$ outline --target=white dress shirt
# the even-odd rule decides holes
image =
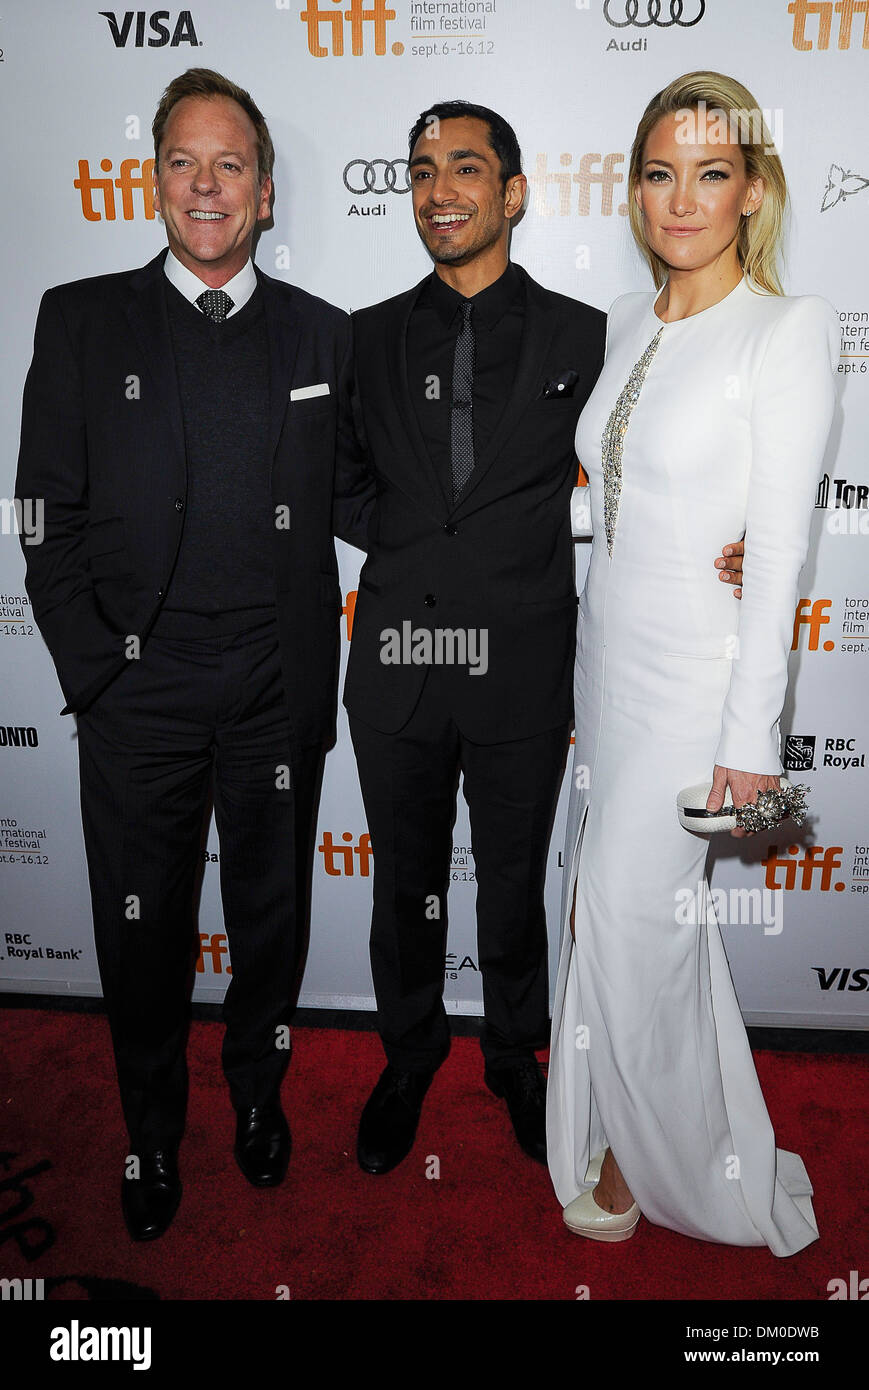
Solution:
[[[191,304],[196,305],[196,300],[204,291],[213,288],[203,282],[199,277],[180,262],[169,249],[164,264],[164,271],[167,278]],[[241,270],[220,288],[233,300],[233,306],[227,315],[227,319],[244,307],[256,288],[257,282],[252,260],[249,258]]]

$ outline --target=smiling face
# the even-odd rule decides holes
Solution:
[[[502,183],[500,160],[489,142],[488,123],[477,118],[461,117],[440,121],[435,137],[424,132],[418,139],[411,154],[410,165],[413,208],[418,232],[433,258],[440,264],[463,266],[492,250],[503,254],[510,220],[521,208],[527,182],[521,173]]]
[[[676,137],[685,130],[677,112],[658,120],[646,139],[636,196],[642,214],[645,239],[649,247],[674,271],[692,271],[710,268],[734,268],[738,263],[736,240],[744,213],[758,208],[763,196],[763,179],[747,177],[742,147],[737,143],[688,143]]]
[[[271,179],[260,182],[257,165],[257,146],[254,125],[240,106],[229,97],[184,97],[171,109],[161,144],[155,179],[155,207],[164,219],[170,248],[178,260],[213,288],[219,288],[243,267],[250,255],[251,243],[257,221],[268,217]]]

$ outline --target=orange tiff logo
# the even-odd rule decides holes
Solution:
[[[768,890],[811,891],[814,887],[823,892],[832,890],[838,892],[844,891],[846,886],[842,880],[833,878],[833,871],[842,867],[843,846],[824,847],[817,845],[801,846],[794,844],[788,847],[784,855],[780,855],[778,845],[772,845],[766,858],[761,861],[765,868],[765,885]],[[779,870],[784,870],[783,876],[779,877]]]
[[[205,959],[209,957],[210,971],[215,974],[232,974],[232,968],[229,962],[228,941],[225,933],[199,933],[199,952],[196,964],[196,972],[200,974],[205,972]],[[224,958],[227,958],[224,966]]]
[[[323,869],[328,876],[354,876],[356,871],[354,865],[354,854],[359,860],[358,872],[360,876],[369,876],[373,852],[369,832],[361,834],[355,844],[352,832],[343,832],[341,836],[342,844],[335,844],[331,831],[324,831],[322,841],[318,847],[318,852],[323,855]]]
[[[117,178],[91,176],[88,159],[78,160],[79,177],[74,180],[74,187],[80,191],[83,217],[90,222],[117,219],[115,188],[120,192],[121,214],[124,220],[133,220],[135,215],[135,203],[134,194],[140,194],[146,220],[152,220],[156,217],[153,202],[153,158],[148,158],[141,165],[139,159],[127,158],[121,161]],[[104,175],[110,175],[113,167],[111,159],[103,158],[99,163]],[[102,213],[94,205],[94,192],[102,194]]]
[[[863,15],[862,48],[869,49],[869,0],[838,0],[834,5],[833,0],[792,0],[787,9],[794,18],[792,41],[793,47],[800,51],[812,51],[813,41],[806,35],[806,21],[809,16],[818,18],[817,50],[827,50],[830,46],[833,12],[839,16],[838,39],[838,50],[848,50],[851,44],[852,24],[855,15]]]
[[[341,610],[341,614],[346,620],[346,632],[348,641],[352,641],[353,624],[358,590],[349,590],[346,596],[346,601]]]
[[[829,624],[831,617],[824,611],[832,607],[832,601],[827,599],[818,599],[813,602],[809,599],[801,598],[798,602],[795,613],[791,651],[796,651],[799,646],[802,626],[808,627],[808,651],[815,651],[819,649],[820,630],[823,625]],[[832,651],[836,643],[828,638],[823,644],[823,651]]]
[[[307,7],[300,14],[301,21],[307,25],[307,39],[310,54],[319,58],[330,56],[344,56],[344,23],[350,26],[351,53],[355,56],[363,55],[364,26],[371,23],[374,28],[374,53],[379,56],[386,54],[387,23],[395,19],[396,12],[388,7],[385,0],[350,0],[344,12],[321,5],[320,0],[308,0]],[[321,28],[324,23],[331,32],[331,49],[320,44]],[[393,53],[400,54],[404,46],[398,42],[392,46]],[[331,5],[340,5],[343,0],[328,0]]]

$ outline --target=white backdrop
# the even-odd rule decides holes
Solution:
[[[22,391],[39,298],[47,285],[144,264],[166,243],[150,204],[150,122],[166,82],[188,66],[213,66],[249,89],[269,121],[276,149],[274,224],[259,240],[259,266],[350,310],[389,296],[423,278],[430,266],[413,227],[405,176],[406,131],[426,104],[459,96],[499,109],[517,129],[530,182],[528,208],[513,238],[513,254],[541,283],[606,309],[619,292],[652,286],[629,236],[625,203],[626,158],[638,118],[651,95],[679,73],[710,66],[738,77],[771,114],[793,197],[786,289],[829,298],[842,321],[841,402],[816,509],[812,551],[801,582],[791,686],[783,723],[792,778],[809,784],[814,818],[809,835],[719,846],[713,881],[737,990],[748,1022],[866,1028],[869,973],[865,928],[869,895],[865,690],[869,643],[867,466],[863,444],[869,429],[869,290],[865,268],[869,157],[862,139],[869,19],[857,6],[764,0],[331,0],[195,0],[191,10],[102,11],[79,0],[7,0],[0,18],[0,93],[7,166],[2,229],[4,368],[0,382],[0,525],[0,968],[6,990],[99,994],[78,804],[76,734],[24,594],[23,565],[9,501],[13,492]],[[310,1006],[373,1008],[367,949],[372,862],[344,711],[328,761],[317,836],[312,940],[301,1003]],[[456,826],[445,992],[453,1011],[477,1014],[482,1000],[475,942],[473,862],[466,811],[461,799]],[[202,947],[195,998],[221,999],[229,967],[219,901],[216,836],[212,826],[199,916]],[[547,888],[553,968],[557,944],[565,792],[552,840]],[[361,554],[340,544],[345,659]],[[588,545],[577,543],[577,573],[582,582]]]

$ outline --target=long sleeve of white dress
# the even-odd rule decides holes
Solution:
[[[754,773],[780,773],[779,719],[785,695],[798,579],[807,553],[815,492],[835,404],[834,376],[838,350],[838,332],[834,310],[822,298],[805,297],[792,300],[771,334],[756,382],[750,425],[750,463],[741,610],[730,685],[723,712],[721,737],[715,760],[719,765]]]

